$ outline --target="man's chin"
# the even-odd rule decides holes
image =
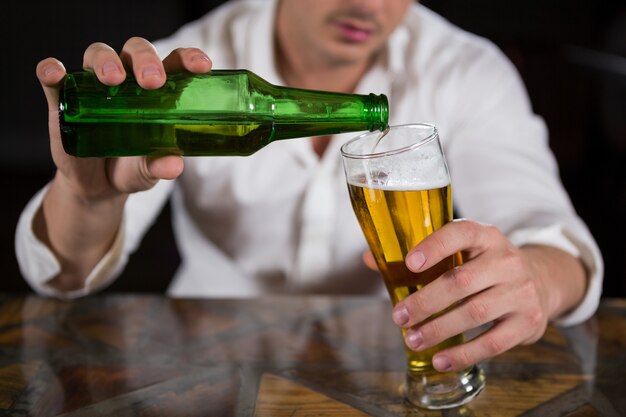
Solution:
[[[360,46],[343,44],[336,48],[330,53],[328,55],[335,64],[340,65],[354,65],[369,62],[374,54],[372,48]]]

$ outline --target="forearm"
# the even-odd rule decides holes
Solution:
[[[44,198],[42,205],[34,219],[33,228],[35,235],[51,249],[59,262],[61,269],[58,275],[48,284],[61,291],[68,291],[82,288],[89,273],[108,251],[114,240],[121,223],[126,194],[119,194],[106,199],[90,200],[79,197],[58,174]]]
[[[529,245],[521,248],[535,274],[539,279],[548,309],[549,320],[555,320],[572,310],[581,302],[587,289],[587,271],[579,259],[564,251],[553,247],[537,245]]]

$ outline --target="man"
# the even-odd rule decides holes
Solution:
[[[451,222],[411,250],[405,262],[412,271],[421,271],[459,250],[465,251],[469,262],[447,273],[394,307],[393,320],[407,329],[406,343],[415,350],[422,350],[460,332],[491,322],[496,324],[476,339],[438,353],[432,361],[438,370],[460,369],[520,344],[531,343],[541,337],[549,320],[571,325],[594,313],[600,294],[603,264],[593,239],[575,213],[560,183],[542,122],[533,115],[521,83],[511,66],[492,45],[460,30],[411,0],[253,0],[230,2],[153,47],[143,38],[130,38],[119,55],[105,44],[92,44],[84,54],[84,67],[95,72],[103,83],[116,86],[131,70],[145,89],[162,86],[167,72],[208,72],[214,61],[220,68],[246,67],[271,82],[295,87],[352,92],[375,92],[389,95],[392,125],[426,120],[439,126],[451,171],[456,205],[469,220]],[[115,277],[168,196],[172,194],[175,232],[183,263],[168,293],[175,296],[253,296],[271,293],[372,293],[381,291],[381,279],[364,267],[361,256],[367,248],[350,206],[338,151],[347,135],[278,142],[247,158],[163,158],[76,159],[63,153],[58,131],[58,87],[66,72],[60,62],[50,57],[38,64],[37,73],[49,102],[51,151],[58,169],[53,181],[30,202],[17,227],[17,252],[25,278],[41,293],[65,297],[78,296],[98,290]],[[446,313],[422,325],[426,318],[453,305]],[[365,263],[373,264],[366,251]]]

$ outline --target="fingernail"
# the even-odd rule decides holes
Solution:
[[[443,372],[450,371],[451,369],[451,365],[449,360],[446,356],[440,355],[433,357],[433,365],[438,371]]]
[[[392,314],[392,318],[395,323],[399,326],[403,326],[408,323],[409,319],[410,319],[408,311],[405,307],[402,307],[395,309]]]
[[[144,68],[142,72],[142,77],[145,78],[153,77],[158,76],[161,74],[157,66],[153,65],[149,65]]]
[[[201,54],[195,54],[191,59],[192,62],[201,61],[211,62],[207,55]]]
[[[417,350],[423,343],[423,339],[422,335],[420,331],[412,331],[407,334],[406,338],[406,342],[408,347],[413,350]]]
[[[411,252],[407,257],[406,261],[407,267],[411,270],[415,272],[419,270],[423,266],[426,261],[426,258],[423,252],[419,251]]]
[[[119,71],[119,69],[117,65],[113,62],[109,61],[110,62],[105,62],[102,67],[102,74],[105,75]]]

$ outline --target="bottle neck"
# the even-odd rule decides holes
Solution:
[[[327,135],[351,132],[382,130],[388,128],[388,101],[386,96],[373,94],[365,95],[298,89],[275,86],[272,116],[275,133],[272,140],[301,137]]]
[[[368,95],[370,103],[367,107],[369,111],[369,118],[370,124],[369,129],[370,131],[377,130],[384,130],[388,128],[389,124],[388,125],[389,109],[388,99],[385,94],[376,95],[372,93]]]

